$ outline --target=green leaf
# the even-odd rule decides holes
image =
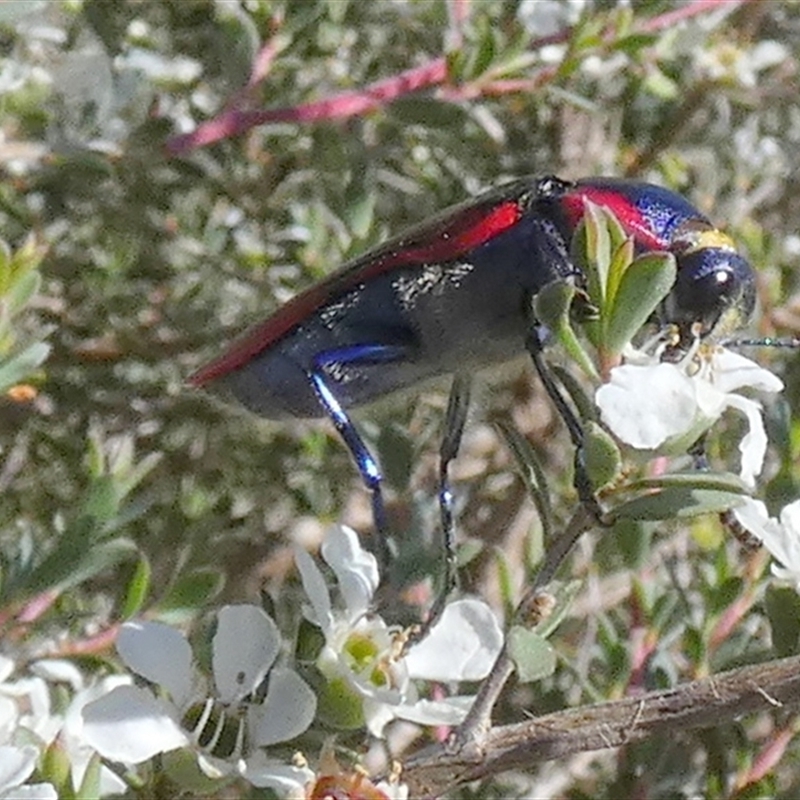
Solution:
[[[41,285],[41,276],[36,270],[30,270],[20,275],[12,284],[6,296],[6,300],[8,304],[9,310],[12,316],[17,313],[25,307],[33,296],[37,294]]]
[[[494,28],[490,25],[486,25],[481,32],[479,41],[476,48],[473,51],[465,76],[468,80],[480,77],[489,67],[492,63],[496,55],[497,50],[496,46]]]
[[[750,490],[738,475],[726,472],[710,472],[690,471],[688,472],[665,473],[657,476],[638,479],[627,484],[625,488],[635,490],[662,489],[670,487],[687,487],[700,489],[717,490],[735,493],[741,495],[748,495]]]
[[[0,393],[4,392],[13,386],[30,378],[35,371],[47,358],[51,349],[49,344],[42,342],[36,342],[11,359],[0,365]]]
[[[590,377],[596,378],[597,374],[594,364],[576,335],[572,326],[571,313],[573,302],[576,298],[576,289],[571,281],[558,279],[546,285],[533,297],[533,311],[536,320],[547,328],[558,340],[572,360]]]
[[[400,492],[407,492],[416,456],[415,442],[406,428],[396,423],[381,426],[376,443],[376,447],[385,479],[390,486]]]
[[[795,590],[788,587],[768,586],[765,596],[765,605],[772,631],[772,643],[778,657],[786,657],[796,655],[800,650],[800,597]]]
[[[121,498],[119,492],[118,483],[111,475],[103,475],[93,481],[89,488],[88,495],[83,506],[83,513],[87,516],[100,523],[110,521],[118,513]]]
[[[614,250],[610,263],[605,294],[606,300],[606,312],[607,316],[614,306],[620,286],[634,258],[634,244],[631,236],[624,241]]]
[[[506,614],[513,612],[515,601],[514,583],[511,570],[505,552],[500,548],[494,548],[493,551],[494,558],[497,569],[497,581],[499,585],[499,591],[503,609]]]
[[[740,494],[727,491],[712,490],[686,486],[673,486],[654,493],[638,497],[614,508],[612,514],[615,519],[652,520],[667,520],[677,518],[689,518],[709,513],[718,513],[728,510],[738,504],[741,498]]]
[[[676,266],[674,257],[668,253],[653,253],[636,259],[625,271],[613,297],[606,322],[603,348],[609,355],[616,355],[622,352],[623,347],[632,340],[673,287],[676,276]]]
[[[568,613],[575,599],[581,592],[584,582],[580,580],[573,580],[566,583],[555,582],[548,587],[555,600],[555,606],[550,615],[537,624],[533,630],[541,637],[546,639],[556,630]]]
[[[143,606],[149,592],[152,573],[150,563],[144,554],[140,554],[132,575],[127,585],[124,600],[119,615],[122,620],[127,620],[137,615]]]
[[[599,489],[615,482],[620,477],[622,466],[622,459],[620,451],[615,441],[603,428],[593,421],[588,421],[584,427],[584,454],[586,470],[594,488]]]
[[[546,474],[542,464],[530,442],[512,425],[501,420],[497,422],[497,426],[504,438],[516,461],[528,491],[536,507],[545,535],[546,541],[550,538],[553,527],[553,514]]]
[[[364,726],[365,721],[362,697],[357,693],[343,677],[337,677],[325,683],[318,693],[318,704],[317,713],[320,720],[325,724],[335,729],[344,730],[354,730]]]
[[[183,575],[171,586],[167,594],[157,605],[159,619],[169,624],[177,624],[182,623],[196,616],[198,610],[207,606],[219,595],[224,585],[224,576],[216,569],[209,567],[198,569]]]
[[[509,653],[515,665],[519,682],[526,683],[540,680],[552,674],[555,670],[557,662],[555,651],[545,638],[536,632],[520,626],[513,626],[509,632],[507,642]]]
[[[82,800],[98,800],[101,796],[101,780],[102,760],[99,754],[95,752],[90,759],[86,767],[77,795]]]
[[[15,588],[15,594],[28,597],[50,590],[65,590],[92,578],[138,553],[136,545],[130,540],[121,538],[99,544],[91,542],[91,533],[93,529],[89,521],[83,521],[84,530],[70,536],[65,535],[54,550]]]

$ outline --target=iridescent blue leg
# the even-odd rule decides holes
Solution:
[[[363,365],[390,362],[402,357],[406,352],[405,348],[389,345],[359,345],[324,351],[316,356],[313,370],[307,374],[322,406],[350,451],[365,485],[371,494],[373,516],[378,536],[378,556],[382,573],[385,573],[391,559],[388,523],[381,487],[382,475],[376,460],[367,447],[349,416],[329,386],[324,370],[333,365],[359,364]]]

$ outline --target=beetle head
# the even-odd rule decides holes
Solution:
[[[689,225],[677,235],[672,247],[677,263],[677,276],[675,284],[665,303],[666,320],[677,325],[684,342],[700,337],[725,335],[745,325],[753,313],[756,297],[754,272],[748,261],[739,255],[729,237],[703,223]]]

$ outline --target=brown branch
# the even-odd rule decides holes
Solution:
[[[402,777],[413,797],[435,797],[459,785],[513,769],[529,769],[530,765],[587,751],[619,747],[659,735],[674,735],[693,729],[712,727],[728,723],[744,714],[781,708],[792,709],[800,707],[800,657],[792,657],[754,666],[744,667],[663,691],[653,692],[622,700],[580,707],[550,714],[525,722],[491,728],[481,738],[457,747],[453,743],[429,747],[409,759],[404,766]]]
[[[444,85],[448,78],[446,57],[438,57],[421,66],[410,69],[376,82],[361,89],[340,93],[319,101],[286,107],[256,110],[228,108],[215,118],[201,124],[191,133],[170,137],[165,144],[167,155],[175,156],[226,138],[242,134],[261,124],[281,122],[309,123],[324,120],[343,119],[371,112],[402,96],[424,89]],[[682,8],[656,16],[639,24],[638,30],[650,33],[672,26],[679,22],[720,7],[737,6],[753,0],[694,0]],[[529,49],[534,50],[545,44],[568,41],[572,29],[567,29],[563,32],[531,41]],[[253,75],[255,79],[266,74],[274,54],[265,46],[260,55],[265,64],[254,66]],[[460,19],[466,12],[466,5],[454,1],[452,8]],[[252,90],[254,79],[245,88]]]
[[[479,740],[490,727],[492,710],[503,688],[513,672],[514,666],[508,647],[504,645],[490,672],[484,680],[477,696],[467,716],[454,735],[454,741],[460,747]],[[581,504],[563,531],[548,548],[542,565],[519,604],[518,609],[526,608],[541,589],[552,581],[558,569],[580,536],[596,524],[596,518],[586,505]]]

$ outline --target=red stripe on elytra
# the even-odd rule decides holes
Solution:
[[[580,187],[574,193],[566,195],[562,201],[571,227],[576,228],[582,219],[585,211],[585,201],[589,200],[595,204],[609,209],[619,221],[627,233],[633,236],[637,243],[647,248],[658,249],[666,249],[670,243],[654,233],[646,218],[637,207],[624,194],[606,189],[586,187]]]
[[[371,261],[333,275],[287,302],[272,316],[247,332],[216,359],[203,367],[188,378],[190,385],[201,386],[244,366],[334,297],[360,283],[364,283],[394,268],[411,265],[451,261],[492,239],[518,222],[522,213],[520,206],[516,201],[508,201],[496,206],[487,213],[481,206],[468,208],[454,219],[447,220],[427,234],[427,239],[398,243],[397,248],[384,250]]]

